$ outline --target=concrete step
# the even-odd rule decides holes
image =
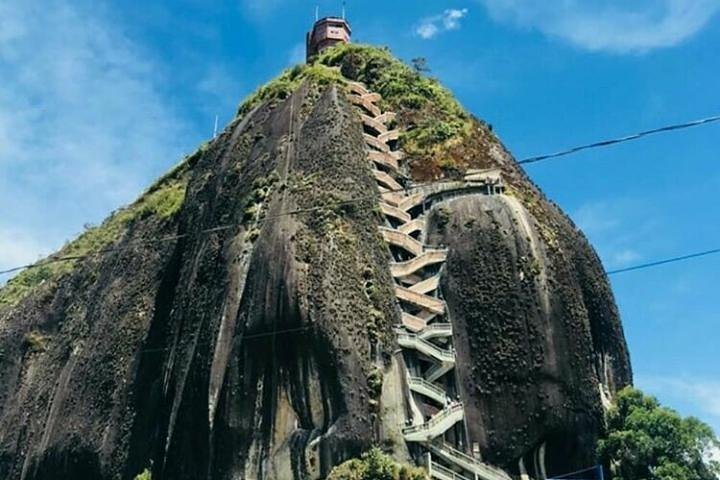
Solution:
[[[401,278],[409,276],[429,266],[444,262],[446,261],[448,252],[444,249],[425,249],[422,254],[413,259],[403,262],[393,262],[390,266],[392,274],[394,278]]]
[[[390,152],[390,148],[387,143],[382,141],[378,138],[374,136],[364,133],[363,136],[365,141],[367,145],[381,152]]]
[[[360,96],[370,93],[367,89],[362,83],[358,82],[348,82],[349,91]]]
[[[379,205],[381,210],[384,215],[395,218],[400,221],[403,222],[403,226],[407,224],[412,221],[409,214],[385,202],[381,201],[380,200]],[[401,226],[398,230],[402,233],[407,234],[412,233],[403,231]]]
[[[391,176],[383,171],[377,170],[373,170],[373,174],[377,182],[382,185],[389,189],[394,190],[401,190],[404,188]]]
[[[390,192],[382,195],[383,199],[387,202],[405,211],[408,211],[417,206],[422,204],[426,198],[423,192],[400,193]]]
[[[421,331],[427,327],[427,322],[420,318],[405,312],[402,312],[402,320],[403,326],[412,332],[417,333]]]
[[[409,220],[397,229],[402,232],[409,235],[413,233],[420,232],[424,232],[426,224],[425,218],[417,218],[413,220]],[[407,214],[408,219],[412,218]],[[401,211],[400,209],[397,210]]]
[[[379,117],[372,117],[366,114],[360,113],[361,119],[364,125],[373,130],[379,135],[387,133],[388,131],[387,127],[382,123],[375,119]]]
[[[394,129],[395,130],[388,131],[381,133],[378,137],[379,140],[386,143],[390,141],[395,141],[399,139],[400,135],[400,130]]]
[[[442,435],[457,423],[464,419],[464,410],[462,404],[454,404],[440,411],[424,424],[403,428],[403,434],[406,441],[413,442],[428,442]]]
[[[452,337],[453,333],[452,323],[433,323],[427,325],[424,329],[418,332],[417,333],[419,337],[425,340],[428,340],[436,338],[443,338]]]
[[[350,102],[362,108],[373,116],[376,117],[382,114],[381,109],[374,104],[371,97],[365,95],[349,94],[348,98]]]
[[[443,442],[434,442],[424,445],[432,454],[442,459],[449,464],[453,464],[466,471],[470,472],[475,475],[481,480],[512,480],[511,476],[501,469],[484,463],[471,456],[464,453]]]
[[[427,295],[417,293],[404,287],[395,285],[395,289],[396,297],[401,300],[415,306],[428,311],[437,315],[441,315],[445,313],[446,306],[444,301],[438,299]]]
[[[446,363],[439,363],[430,368],[426,373],[426,379],[430,382],[435,382],[443,376],[454,368],[454,363],[444,362]]]
[[[376,164],[384,166],[395,172],[399,170],[398,160],[394,154],[393,156],[393,152],[368,151],[368,159]]]
[[[429,471],[431,479],[444,480],[470,480],[469,478],[462,475],[435,462],[431,462]]]
[[[427,294],[434,291],[438,289],[439,283],[439,275],[435,275],[411,286],[407,288],[414,292],[422,294]]]
[[[455,361],[455,354],[454,350],[441,348],[430,342],[421,338],[417,334],[407,333],[403,331],[398,331],[397,336],[398,343],[402,348],[414,349],[435,360],[444,364],[451,364],[451,369]]]
[[[424,250],[423,244],[416,240],[412,237],[397,230],[385,227],[378,227],[384,239],[388,244],[396,246],[405,250],[415,256],[421,255]]]
[[[408,376],[408,385],[411,391],[429,398],[442,405],[448,404],[448,398],[444,390],[440,387],[420,377],[414,377]]]
[[[383,124],[386,124],[396,119],[396,112],[387,111],[376,117],[375,116],[375,120]]]

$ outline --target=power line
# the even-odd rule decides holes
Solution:
[[[23,265],[0,271],[0,276],[30,268],[38,267],[50,264],[84,259],[120,251],[130,250],[136,246],[144,244],[161,243],[178,240],[189,236],[189,234],[178,234],[151,240],[142,240],[129,242],[124,246],[105,248],[89,254],[58,257],[49,257],[36,263]],[[369,194],[369,195],[331,202],[326,202],[322,206],[297,209],[265,216],[264,219],[271,219],[323,210],[334,207],[378,199],[378,194]],[[407,187],[392,189],[387,189],[380,192],[380,196],[387,193],[407,192],[427,186],[445,183],[453,183],[461,180],[447,178],[433,181],[414,184]],[[201,230],[196,233],[200,234],[218,232],[242,226],[243,222],[235,222],[215,227]]]
[[[526,158],[517,162],[519,164],[528,164],[568,155],[592,148],[604,147],[641,138],[649,135],[688,128],[720,121],[720,115],[681,124],[667,126],[642,132],[617,139],[603,141],[576,147],[556,153]],[[140,244],[155,243],[178,240],[187,237],[189,234],[181,234],[158,239],[133,242],[121,247],[113,247],[100,250],[91,254],[60,257],[51,257],[32,264],[23,265],[0,271],[0,275],[4,275],[30,268],[43,266],[49,264],[84,259],[109,253],[131,249]],[[325,209],[329,207],[346,205],[376,199],[376,194],[334,202],[328,202],[321,206],[294,210],[265,217],[267,219],[312,212]],[[447,178],[433,181],[415,184],[411,186],[397,189],[390,189],[383,191],[381,195],[385,193],[407,192],[422,187],[441,183],[458,182],[456,179]],[[242,223],[233,223],[199,231],[198,233],[211,233],[226,230],[240,226]],[[624,269],[620,271],[607,272],[608,275],[619,273],[628,270]],[[645,268],[641,265],[632,269]]]
[[[607,275],[612,275],[655,267],[668,264],[697,258],[720,253],[720,248],[681,256],[633,266],[614,270],[607,272]]]
[[[178,234],[151,240],[142,240],[130,242],[123,246],[106,248],[90,254],[59,257],[51,257],[32,264],[23,265],[0,271],[0,276],[31,268],[35,268],[55,263],[85,259],[115,252],[128,250],[144,244],[162,243],[187,238],[190,234]],[[652,262],[614,270],[606,271],[607,276],[654,267],[720,253],[720,249],[709,250]],[[270,219],[322,210],[331,207],[378,199],[376,194],[351,199],[327,203],[321,206],[294,210],[266,216],[265,219]],[[454,182],[458,180],[444,179],[436,181],[417,184],[407,188],[395,189],[389,189],[381,193],[388,193],[405,192],[425,186],[439,183]],[[214,233],[242,226],[241,221],[211,228],[200,230],[198,234]]]
[[[241,341],[251,340],[272,336],[286,334],[295,333],[299,333],[313,328],[312,324],[307,326],[299,327],[294,328],[261,333],[242,336]],[[177,347],[166,347],[162,348],[141,349],[139,353],[150,353],[168,351],[173,349]]]
[[[654,129],[614,139],[605,140],[585,145],[575,147],[554,153],[530,157],[521,160],[516,163],[520,164],[528,164],[565,156],[580,152],[585,150],[609,146],[617,144],[636,140],[650,135],[695,127],[720,121],[720,115],[684,123],[667,126]]]

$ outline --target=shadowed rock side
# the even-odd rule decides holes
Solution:
[[[515,197],[506,196],[478,196],[455,199],[432,209],[429,237],[431,243],[448,246],[449,252],[441,287],[449,308],[454,330],[458,374],[470,442],[478,444],[486,460],[519,474],[523,468],[535,478],[564,473],[593,465],[595,443],[603,428],[602,383],[609,393],[631,381],[629,361],[616,309],[600,263],[584,238],[559,211],[542,200],[535,208],[543,212],[545,220],[540,221],[528,212]],[[550,246],[545,239],[551,232],[554,242]],[[556,227],[547,231],[548,217]]]
[[[375,200],[347,206],[340,201],[377,192],[366,164],[362,131],[349,103],[330,86],[321,97],[317,88],[303,87],[278,107],[261,106],[222,134],[194,164],[184,206],[177,218],[162,222],[149,219],[138,223],[121,244],[180,233],[177,242],[133,244],[132,248],[82,263],[58,287],[33,295],[16,307],[0,312],[0,479],[129,478],[151,465],[154,478],[188,479],[211,478],[319,478],[334,465],[359,454],[373,443],[399,435],[396,422],[383,425],[382,411],[403,411],[402,395],[371,388],[369,378],[385,375],[391,380],[401,369],[391,357],[394,342],[391,326],[398,321],[383,244],[376,227]],[[46,345],[42,350],[29,348],[25,339],[30,332],[41,332]],[[282,212],[328,207],[288,217]],[[202,230],[237,223],[231,227],[208,233]]]
[[[319,87],[316,81],[305,83],[291,95],[274,97],[245,114],[179,171],[187,185],[183,208],[169,217],[141,216],[112,245],[121,249],[80,261],[61,280],[40,284],[20,304],[0,308],[0,479],[130,479],[149,466],[155,479],[321,479],[334,466],[377,443],[393,451],[399,461],[409,457],[400,429],[410,411],[402,355],[398,355],[393,326],[400,324],[386,246],[377,227],[384,221],[378,206],[378,187],[370,167],[359,117],[337,86]],[[536,189],[484,124],[472,120],[467,136],[448,144],[468,168],[500,168],[509,194],[461,196],[434,205],[423,243],[450,248],[440,284],[452,324],[459,392],[464,405],[468,445],[458,445],[470,454],[476,442],[485,460],[517,473],[555,474],[590,465],[602,422],[602,400],[631,381],[629,360],[616,307],[599,261],[580,231]],[[406,173],[418,181],[442,171],[432,160],[414,159]],[[412,132],[414,116],[399,111],[396,128]]]

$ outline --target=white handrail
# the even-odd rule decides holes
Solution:
[[[431,473],[434,473],[436,471],[441,474],[436,476],[442,480],[468,480],[467,478],[435,462],[431,462]]]
[[[511,477],[503,470],[499,468],[491,466],[478,460],[473,457],[462,452],[443,442],[441,443],[428,443],[427,446],[431,451],[442,456],[455,458],[465,462],[466,465],[459,465],[462,467],[470,470],[482,477],[485,480],[511,480]]]
[[[418,385],[428,389],[434,392],[439,396],[447,397],[445,390],[430,382],[421,377],[409,377],[408,381],[412,385]]]
[[[463,411],[463,404],[458,403],[444,409],[431,418],[426,422],[420,425],[415,425],[403,428],[403,433],[407,434],[430,430],[439,424],[444,420],[459,411]]]
[[[446,350],[441,348],[430,342],[421,338],[416,334],[412,334],[401,332],[397,333],[399,343],[404,339],[411,343],[417,344],[418,347],[424,347],[428,350],[431,350],[434,354],[434,356],[440,357],[449,361],[454,361],[455,357],[454,349],[451,348]]]

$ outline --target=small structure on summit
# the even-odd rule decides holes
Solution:
[[[307,33],[306,42],[306,60],[309,61],[324,50],[339,43],[350,43],[352,32],[350,25],[344,17],[331,17],[317,19],[311,31]]]

